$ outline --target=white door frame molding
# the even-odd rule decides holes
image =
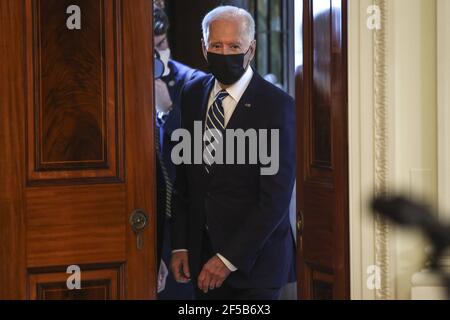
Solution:
[[[391,243],[392,239],[391,227],[379,216],[374,217],[368,206],[373,195],[388,192],[394,153],[392,147],[394,137],[391,124],[393,116],[393,93],[391,80],[388,76],[393,57],[388,51],[390,36],[391,2],[386,0],[349,0],[349,151],[350,195],[350,243],[351,299],[392,299],[395,293],[395,283],[391,274],[395,268]],[[374,5],[381,10],[381,30],[370,30],[367,25],[368,8]]]

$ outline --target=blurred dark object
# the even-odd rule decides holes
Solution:
[[[154,35],[156,36],[160,36],[166,34],[167,34],[168,31],[170,26],[169,20],[167,15],[163,9],[159,7],[155,7],[154,10],[153,14],[154,18]]]
[[[168,31],[170,25],[169,20],[164,10],[164,3],[162,7],[156,2],[163,2],[161,1],[155,1],[154,15],[154,36],[159,36],[166,35]],[[163,76],[165,69],[164,63],[161,59],[159,52],[155,49],[154,60],[154,78],[159,79]]]
[[[164,9],[165,7],[165,1],[163,0],[154,0],[154,6],[157,7]]]
[[[161,60],[159,52],[156,50],[155,49],[154,60],[154,76],[155,80],[160,79],[164,73],[165,69],[164,63]]]
[[[435,217],[437,216],[430,207],[424,204],[415,202],[404,197],[399,196],[393,197],[381,196],[376,198],[372,202],[372,209],[398,224],[407,227],[413,227],[422,231],[430,241],[433,247],[430,264],[431,270],[437,273],[442,279],[444,284],[447,289],[447,296],[450,301],[450,276],[447,271],[442,269],[440,262],[445,252],[450,246],[450,225],[441,222]]]
[[[440,247],[445,247],[450,246],[450,225],[445,225],[435,218],[436,216],[430,208],[426,205],[414,202],[403,197],[395,197],[391,198],[385,197],[379,197],[373,201],[373,209],[391,219],[395,222],[401,225],[417,227],[422,230],[433,243],[434,244]]]

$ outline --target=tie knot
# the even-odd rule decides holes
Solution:
[[[225,90],[220,91],[217,95],[216,98],[216,100],[218,100],[223,101],[228,95],[229,97],[229,93]]]

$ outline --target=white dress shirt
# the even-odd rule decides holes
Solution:
[[[224,110],[225,126],[226,127],[234,112],[240,100],[247,89],[250,83],[254,73],[251,67],[249,66],[244,74],[237,82],[226,89],[229,95],[222,102]],[[214,102],[215,98],[219,92],[223,90],[218,81],[215,79],[215,83],[210,95],[208,103],[208,108],[206,114],[208,114],[209,109]],[[216,254],[232,273],[233,272],[237,271],[237,268],[228,260],[219,253]],[[185,249],[180,249],[178,250],[174,250],[173,253],[178,252],[189,251]]]
[[[225,127],[226,127],[234,112],[239,102],[249,85],[254,74],[252,68],[249,66],[244,74],[237,82],[226,89],[229,95],[222,101],[222,105],[224,109]],[[208,108],[206,114],[208,114],[209,108],[213,105],[215,98],[219,92],[223,90],[217,80],[215,80],[215,83],[210,95],[208,103]]]

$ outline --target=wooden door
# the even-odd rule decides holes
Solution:
[[[298,209],[298,289],[300,299],[349,299],[349,283],[348,156],[347,109],[347,0],[304,0],[303,38],[304,50],[304,64],[297,77],[298,167],[297,205]]]
[[[0,299],[147,299],[156,297],[156,263],[155,164],[153,133],[153,64],[152,0],[1,0],[0,5],[0,227]],[[70,290],[67,284],[69,265],[81,269],[81,289]],[[136,234],[132,231],[130,217],[135,212],[135,224],[144,225],[146,214],[149,224],[142,231],[142,247],[138,248]],[[82,28],[70,29],[67,20],[78,10]]]

